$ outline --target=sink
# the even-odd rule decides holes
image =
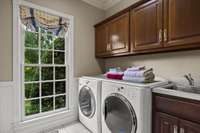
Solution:
[[[191,86],[189,87],[178,85],[180,86],[176,85],[173,85],[165,88],[168,89],[180,91],[191,93],[200,94],[200,87],[195,87]]]

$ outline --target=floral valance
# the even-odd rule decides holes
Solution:
[[[43,11],[39,10],[24,6],[20,6],[20,16],[22,24],[28,29],[32,31],[38,31],[39,29],[39,28],[44,30],[45,31],[50,32],[55,35],[64,36],[67,31],[68,31],[69,21],[67,18],[65,18],[53,15]]]

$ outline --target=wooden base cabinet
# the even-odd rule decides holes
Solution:
[[[156,94],[153,94],[153,133],[200,133],[200,120],[199,118],[200,102],[179,98],[168,96]],[[194,119],[195,115],[197,117]]]
[[[168,115],[164,113],[156,112],[155,117],[155,124],[154,133],[178,133],[178,118]]]
[[[200,133],[200,125],[195,123],[180,119],[177,118],[173,116],[171,116],[167,114],[157,112],[156,114],[155,123],[156,121],[154,133]]]

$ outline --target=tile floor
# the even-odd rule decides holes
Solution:
[[[76,122],[78,123],[75,123],[66,127],[62,129],[59,129],[59,133],[92,133],[87,129],[82,125],[83,124]]]

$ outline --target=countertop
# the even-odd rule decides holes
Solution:
[[[128,85],[132,85],[140,87],[147,87],[147,86],[151,88],[152,88],[152,92],[155,93],[162,94],[166,95],[179,97],[189,99],[200,101],[200,94],[198,94],[186,92],[170,89],[160,88],[162,87],[155,87],[157,86],[161,86],[166,85],[168,81],[165,80],[161,78],[158,78],[158,81],[161,80],[161,83],[157,82],[157,83],[146,84],[134,83],[120,80],[116,80],[104,78],[106,77],[102,75],[97,75],[95,76],[82,76],[86,78],[91,78],[98,79],[104,81],[109,81],[113,82],[126,84]]]
[[[128,81],[119,80],[111,79],[106,78],[104,75],[97,75],[93,76],[84,76],[80,78],[86,78],[95,79],[103,81],[108,81],[110,82],[124,84],[134,86],[144,88],[150,88],[150,89],[160,86],[164,86],[168,84],[168,81],[162,78],[158,77],[155,78],[155,82],[151,83],[136,83]]]

